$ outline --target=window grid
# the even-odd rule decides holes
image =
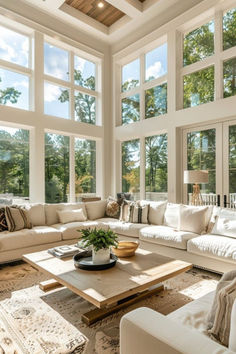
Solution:
[[[69,75],[69,79],[67,80],[60,79],[44,73],[44,82],[62,87],[69,90],[70,93],[69,98],[69,107],[68,118],[75,121],[80,121],[76,117],[75,111],[74,106],[75,108],[75,93],[78,92],[82,94],[88,95],[95,98],[96,111],[95,112],[96,118],[95,125],[98,125],[99,117],[99,112],[97,108],[98,104],[98,100],[99,100],[101,96],[98,90],[98,66],[95,62],[95,90],[90,89],[79,85],[75,83],[74,74],[74,57],[78,57],[85,60],[88,60],[79,55],[73,50],[68,50]],[[58,48],[65,50],[61,45],[61,47],[56,44],[56,45],[48,40],[44,40],[44,43],[50,44]]]
[[[140,114],[139,121],[146,120],[145,113],[145,92],[150,89],[160,86],[166,83],[167,85],[167,79],[168,73],[151,80],[146,81],[146,76],[145,72],[146,62],[145,57],[147,53],[151,52],[155,49],[162,46],[164,44],[168,41],[162,41],[155,46],[151,49],[142,53],[138,56],[134,57],[133,60],[130,60],[126,63],[120,67],[120,89],[119,87],[120,97],[119,106],[122,107],[122,101],[127,98],[139,94],[140,102],[139,110]],[[126,65],[133,62],[139,58],[140,66],[139,81],[139,85],[127,91],[122,91],[122,68]],[[122,110],[120,107],[120,118],[119,116],[120,125],[123,125],[122,120]],[[160,115],[151,117],[153,118],[160,117]]]

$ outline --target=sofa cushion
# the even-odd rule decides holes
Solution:
[[[17,231],[28,228],[29,229],[33,228],[32,227],[32,225],[30,222],[26,212],[19,206],[14,206],[10,207],[6,206],[5,211],[6,218],[7,222],[8,229],[10,232]]]
[[[57,211],[64,210],[73,210],[82,208],[85,216],[87,219],[87,214],[86,210],[85,203],[62,203],[58,204],[45,204],[45,208],[46,222],[47,225],[51,225],[59,223],[59,218],[57,212]]]
[[[31,222],[33,226],[42,226],[46,225],[45,210],[44,204],[27,204],[25,205],[24,206],[24,210],[25,210],[30,222]]]
[[[14,250],[15,249],[28,247],[38,245],[61,241],[62,237],[60,231],[52,227],[46,226],[37,226],[31,229],[25,229],[17,231],[11,232],[6,231],[1,233],[0,244],[0,251]]]
[[[179,213],[179,222],[178,229],[184,231],[189,231],[195,233],[200,234],[204,232],[205,233],[209,220],[209,216],[208,218],[207,214],[209,210],[208,206],[203,207],[199,207],[186,205],[180,205]]]
[[[218,218],[217,216],[216,221],[211,233],[214,234],[232,237],[236,239],[236,211],[222,208],[219,211]]]
[[[188,240],[189,240],[200,235],[194,233],[174,230],[173,228],[162,225],[158,225],[160,226],[153,226],[143,227],[140,231],[140,239],[149,242],[159,244],[176,248],[181,249],[187,249],[187,244]]]
[[[236,239],[217,235],[208,234],[206,235],[202,235],[197,238],[189,240],[187,246],[187,251],[192,253],[197,254],[208,257],[219,259],[219,258],[230,261],[236,261]]]
[[[149,211],[148,220],[150,224],[158,225],[162,225],[163,224],[165,209],[166,211],[167,202],[165,201],[161,201],[157,202],[149,202]]]
[[[86,221],[84,222],[73,222],[65,224],[62,224],[60,223],[52,225],[52,227],[56,228],[58,230],[62,233],[62,239],[64,240],[79,239],[81,236],[80,230],[90,228],[97,228],[101,227],[97,221]]]
[[[179,224],[179,216],[180,204],[167,203],[164,215],[164,225],[167,226],[177,229]]]
[[[135,237],[138,238],[140,230],[145,226],[144,224],[136,223],[132,223],[124,222],[111,218],[103,218],[96,221],[100,223],[100,224],[110,228],[110,229],[118,234],[131,237]]]
[[[176,322],[187,326],[192,329],[196,329],[201,332],[206,333],[207,325],[206,317],[211,306],[214,298],[214,291],[212,291],[198,299],[194,300],[194,301],[189,303],[167,315],[167,317]]]
[[[107,202],[106,200],[100,200],[102,201],[98,201],[85,203],[86,207],[87,215],[89,220],[93,220],[104,217],[105,215],[106,210]]]
[[[81,209],[69,210],[65,210],[57,211],[60,223],[64,223],[62,224],[73,222],[78,222],[76,221],[82,222],[86,220],[86,218],[83,212],[83,211],[82,207]]]

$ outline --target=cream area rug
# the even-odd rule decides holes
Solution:
[[[95,307],[66,288],[62,288],[45,293],[38,288],[39,282],[47,279],[47,277],[24,262],[8,266],[1,266],[0,271],[0,354],[45,354],[63,353],[84,354],[119,354],[119,323],[122,315],[136,308],[143,306],[149,307],[164,314],[168,314],[187,303],[196,299],[215,289],[220,276],[203,270],[193,269],[168,281],[164,282],[165,290],[161,292],[104,319],[89,327],[81,321],[81,314]]]

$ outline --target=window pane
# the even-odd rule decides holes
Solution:
[[[140,96],[139,94],[135,94],[137,95],[130,96],[126,98],[122,99],[122,124],[127,124],[139,121],[140,117]]]
[[[22,203],[29,199],[29,132],[28,130],[0,127],[0,194],[1,192],[0,203],[7,204]]]
[[[53,203],[68,202],[69,188],[69,137],[67,136],[46,133],[45,136],[45,199],[47,203]]]
[[[200,185],[200,187],[203,199],[207,200],[204,194],[208,194],[211,193],[215,194],[216,190],[216,183],[215,185],[216,177],[216,129],[210,129],[208,130],[193,132],[187,134],[187,170],[208,170],[209,174],[209,183]],[[188,183],[188,193],[192,193],[192,185]]]
[[[146,68],[145,77],[146,81],[149,81],[155,79],[164,75],[167,73],[167,43],[166,43],[151,51],[147,53],[145,57],[146,63]]]
[[[29,77],[9,70],[0,69],[0,104],[14,107],[22,109],[29,110]]]
[[[236,125],[231,125],[233,126],[229,126],[229,193],[236,193]]]
[[[44,112],[45,114],[64,118],[69,118],[69,90],[46,82],[44,84]]]
[[[75,119],[78,121],[91,124],[96,124],[96,98],[92,96],[75,91]]]
[[[29,66],[29,37],[23,35],[8,29],[4,27],[0,26],[0,59],[8,61],[22,66],[27,67]]]
[[[137,86],[139,86],[140,78],[140,64],[139,59],[136,59],[136,60],[122,67],[122,92],[127,91]]]
[[[146,179],[146,200],[158,201],[159,200],[168,200],[167,189],[167,164],[168,160],[167,151],[167,134],[163,134],[161,135],[153,136],[145,138],[146,156],[146,171],[145,175]]]
[[[236,58],[234,58],[224,62],[223,64],[224,84],[224,97],[228,97],[231,96],[236,95]]]
[[[189,33],[184,37],[183,52],[183,65],[185,66],[194,63],[214,54],[214,21],[212,21],[196,29]]]
[[[88,88],[88,89],[95,90],[95,83],[96,69],[96,65],[92,62],[88,61],[77,56],[75,56],[74,59],[74,76],[75,84]]]
[[[59,48],[47,43],[44,43],[44,73],[51,76],[56,77],[56,78],[68,81],[69,79],[69,53],[63,49]]]
[[[140,199],[140,192],[139,194],[140,188],[140,142],[138,139],[136,140],[127,141],[122,143],[122,192],[131,193],[134,200]]]
[[[96,141],[83,139],[75,138],[75,186],[76,200],[80,200],[82,196],[88,194],[96,196]]]
[[[236,8],[233,9],[225,13],[223,17],[223,49],[225,50],[230,48],[236,46],[236,34],[235,30],[236,26]]]
[[[184,108],[196,106],[207,102],[214,101],[214,67],[209,67],[209,68],[184,76]]]
[[[150,118],[158,116],[167,113],[167,83],[164,84],[150,89],[149,89],[145,91],[145,118]]]

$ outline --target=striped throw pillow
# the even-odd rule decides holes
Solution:
[[[127,221],[133,223],[138,223],[147,224],[148,222],[148,218],[149,206],[148,204],[141,206],[138,202],[134,202],[134,203],[129,204]]]
[[[16,231],[27,228],[29,229],[32,228],[32,224],[30,223],[26,214],[24,210],[21,208],[17,206],[12,206],[10,207],[6,206],[5,211],[6,218],[7,222],[8,230],[11,232]]]
[[[1,208],[0,209],[0,232],[2,232],[8,230],[8,229],[5,213],[5,208],[3,207]]]

